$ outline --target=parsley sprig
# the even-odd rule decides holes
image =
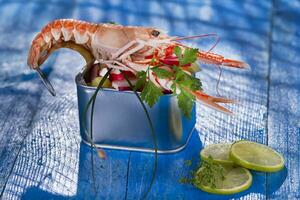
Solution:
[[[159,65],[155,66],[149,66],[147,71],[142,71],[137,74],[138,81],[135,86],[135,90],[141,90],[141,99],[147,103],[151,107],[156,103],[163,94],[160,88],[155,85],[149,78],[149,73],[153,73],[159,78],[166,79],[170,79],[174,82],[171,86],[174,95],[177,95],[178,103],[179,107],[187,118],[190,118],[192,109],[195,101],[195,96],[190,92],[192,91],[201,90],[202,85],[200,80],[189,74],[184,71],[182,67],[188,64],[191,64],[197,61],[197,57],[198,49],[188,48],[183,53],[179,46],[174,47],[174,53],[178,59],[179,63],[177,66],[170,66],[171,70],[167,70],[163,68]],[[152,62],[153,63],[157,62],[154,59]]]
[[[160,88],[155,85],[149,78],[149,67],[146,72],[144,71],[139,72],[137,75],[138,81],[137,81],[135,86],[135,90],[139,90],[139,89],[143,88],[140,97],[141,95],[141,99],[144,101],[151,107],[156,103],[163,94]]]

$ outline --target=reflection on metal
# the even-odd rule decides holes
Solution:
[[[98,93],[95,105],[93,131],[93,142],[97,145],[101,147],[113,149],[132,150],[146,152],[153,152],[154,148],[153,139],[151,135],[150,130],[146,116],[138,100],[132,91],[118,91],[111,89],[103,89]],[[176,102],[176,97],[172,95],[163,95],[160,99],[152,108],[147,107],[157,135],[158,149],[159,153],[171,153],[181,150],[186,144],[190,136],[195,125],[195,107],[192,111],[192,116],[190,120],[186,118],[181,114]],[[80,123],[80,132],[81,136],[84,141],[89,141],[87,130],[90,130],[90,110],[87,111],[87,115],[83,117],[83,113],[88,101],[95,92],[95,88],[81,84],[82,74],[78,74],[76,78],[78,100]],[[85,120],[87,128],[83,130],[83,120]]]
[[[172,98],[170,101],[169,124],[172,131],[171,133],[174,133],[174,137],[179,141],[180,141],[183,135],[182,133],[183,131],[181,118],[182,116],[181,112],[178,106],[178,102],[176,98]]]

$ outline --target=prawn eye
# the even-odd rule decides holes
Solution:
[[[156,30],[152,30],[151,35],[155,37],[159,36],[160,32]]]

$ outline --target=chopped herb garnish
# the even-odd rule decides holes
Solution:
[[[191,179],[183,177],[182,176],[179,180],[179,183],[184,184],[191,183]]]
[[[209,156],[207,161],[202,161],[201,168],[201,170],[197,171],[194,175],[192,183],[197,187],[197,186],[202,185],[204,184],[209,186],[212,188],[216,188],[216,184],[217,178],[221,177],[221,180],[225,180],[224,169],[222,165],[218,164],[213,162],[213,160],[212,156]]]
[[[216,188],[216,185],[217,179],[221,178],[221,180],[225,181],[225,171],[222,165],[213,162],[213,157],[209,156],[207,161],[202,161],[199,167],[200,170],[191,173],[192,177],[193,178],[181,177],[178,181],[183,184],[189,183],[187,184],[192,184],[197,187],[201,186],[202,185],[206,185],[212,188]]]

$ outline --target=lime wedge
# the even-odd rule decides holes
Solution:
[[[232,144],[230,152],[230,157],[236,164],[244,167],[250,169],[265,172],[275,172],[281,170],[284,166],[284,158],[277,152],[271,148],[265,145],[253,142],[247,141],[239,141]]]
[[[209,145],[200,152],[201,159],[207,161],[209,160],[209,156],[211,156],[213,160],[212,161],[212,162],[220,164],[231,165],[235,164],[234,163],[230,158],[229,156],[232,143],[220,143],[218,144],[213,144]]]
[[[200,189],[206,192],[217,194],[233,194],[244,191],[250,187],[252,183],[252,177],[251,173],[247,169],[240,167],[227,166],[223,166],[224,170],[224,176],[223,178],[219,175],[215,173],[211,175],[215,177],[214,185],[207,181],[207,178],[203,178],[204,175],[205,177],[205,169],[202,167],[198,170],[195,176],[194,185]]]

